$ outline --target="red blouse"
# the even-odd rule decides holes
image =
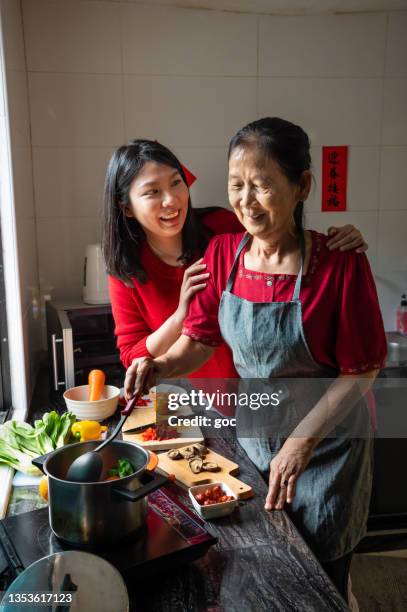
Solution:
[[[178,306],[180,293],[185,267],[176,267],[166,264],[156,256],[145,241],[141,250],[141,262],[148,275],[148,281],[144,284],[140,284],[135,278],[131,287],[115,277],[109,276],[109,287],[110,297],[115,324],[115,332],[122,363],[127,368],[135,357],[150,356],[146,343],[147,337],[156,330],[174,313]],[[201,368],[190,376],[194,378],[232,378],[237,376],[230,351],[226,344],[220,344],[211,359]],[[208,212],[202,221],[215,235],[225,232],[242,232],[242,226],[233,212],[221,208],[217,210]]]
[[[386,354],[386,339],[374,281],[366,255],[353,252],[329,251],[326,245],[328,238],[322,234],[312,231],[312,244],[309,268],[303,278],[300,296],[302,307],[304,332],[310,349],[315,361],[335,369],[344,374],[358,374],[382,367]],[[183,333],[203,343],[216,346],[222,341],[218,321],[218,311],[221,295],[226,286],[227,280],[237,248],[244,234],[220,235],[212,239],[205,254],[205,261],[211,276],[206,288],[194,296],[190,304],[189,313],[184,323]],[[232,292],[240,297],[252,301],[291,301],[293,293],[296,275],[278,274],[251,271],[244,266],[245,247],[241,254]]]

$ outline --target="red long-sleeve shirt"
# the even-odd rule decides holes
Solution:
[[[142,264],[147,273],[148,280],[144,285],[133,279],[133,286],[129,287],[122,280],[109,276],[109,289],[118,347],[123,365],[127,368],[135,357],[150,356],[146,343],[147,337],[161,326],[177,310],[183,277],[186,267],[177,267],[171,266],[162,261],[155,255],[145,241],[140,254]],[[194,378],[233,378],[237,376],[229,348],[222,342],[209,361],[189,377]],[[223,233],[240,233],[243,229],[233,212],[221,208],[215,211],[208,212],[202,219],[204,224],[216,235]]]

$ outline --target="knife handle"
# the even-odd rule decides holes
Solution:
[[[137,394],[133,396],[133,397],[129,399],[125,407],[120,413],[124,416],[129,416],[132,412],[135,406],[138,399],[139,399],[139,395]]]

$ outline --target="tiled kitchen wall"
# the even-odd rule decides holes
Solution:
[[[7,92],[7,102],[12,158],[12,166],[20,281],[21,305],[23,322],[24,352],[28,398],[31,394],[31,389],[38,367],[38,356],[41,345],[40,315],[38,307],[40,294],[39,287],[37,238],[32,169],[32,157],[28,95],[28,82],[25,57],[21,5],[20,0],[0,0],[0,7],[2,23]],[[10,227],[3,227],[2,232],[12,231]]]
[[[313,143],[315,189],[307,205],[309,226],[325,230],[329,225],[350,222],[361,228],[369,243],[369,257],[374,269],[387,329],[394,328],[394,313],[401,291],[407,291],[407,202],[403,180],[407,159],[407,12],[323,16],[281,17],[142,5],[137,3],[113,1],[22,0],[29,89],[37,238],[41,292],[57,297],[80,296],[83,252],[86,244],[98,240],[100,227],[100,207],[105,166],[113,149],[133,137],[155,138],[174,148],[184,163],[199,177],[191,192],[196,206],[226,204],[226,146],[233,133],[246,122],[265,115],[278,115],[301,124],[308,132]],[[320,212],[320,179],[321,145],[349,145],[349,212],[333,214]],[[31,217],[27,229],[27,241],[33,240],[34,223]],[[21,156],[30,157],[24,133]],[[24,94],[19,104],[26,105]],[[23,83],[16,84],[23,92]]]

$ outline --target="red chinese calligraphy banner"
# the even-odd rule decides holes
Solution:
[[[322,157],[322,211],[327,212],[332,212],[345,211],[347,204],[347,172],[348,150],[348,146],[323,146]]]

